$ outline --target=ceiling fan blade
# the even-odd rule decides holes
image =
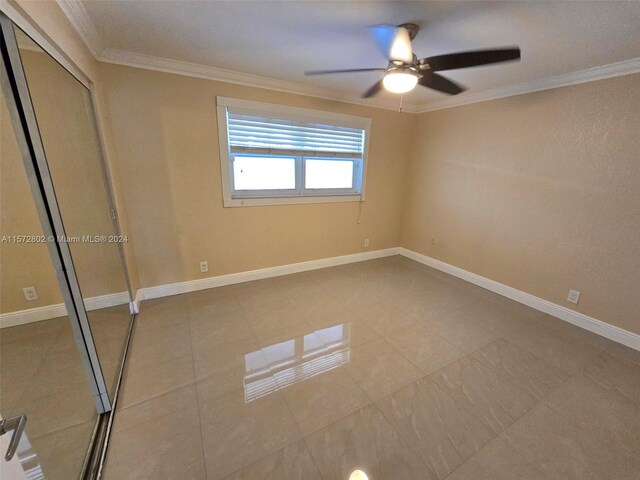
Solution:
[[[383,80],[381,79],[373,85],[361,95],[361,98],[368,98],[373,96],[377,94],[383,87]]]
[[[369,32],[373,37],[379,49],[388,60],[392,44],[394,40],[396,33],[396,26],[392,25],[384,24],[380,24],[369,27]]]
[[[408,30],[401,26],[398,27],[384,24],[370,27],[370,30],[380,49],[387,58],[392,61],[399,61],[405,63],[413,63],[413,54],[410,35]]]
[[[389,54],[389,59],[393,61],[396,60],[401,61],[404,63],[413,63],[413,54],[410,36],[408,30],[403,27],[398,27],[396,30],[396,34],[393,40]]]
[[[486,50],[469,51],[435,56],[422,59],[418,62],[422,65],[428,64],[431,71],[438,71],[472,67],[520,59],[520,50],[517,46],[509,48]]]
[[[447,94],[454,95],[458,94],[466,90],[466,88],[453,82],[446,78],[433,72],[428,71],[423,73],[423,76],[418,80],[418,84]]]
[[[307,76],[318,75],[333,74],[348,73],[363,72],[386,71],[386,68],[362,68],[360,69],[350,69],[328,70],[324,70],[306,71],[303,73]]]

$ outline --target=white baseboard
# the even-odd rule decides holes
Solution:
[[[473,273],[416,252],[400,247],[398,250],[401,255],[481,287],[508,298],[592,332],[636,350],[640,351],[640,335],[609,324],[597,319],[508,286]]]
[[[399,254],[436,269],[553,316],[621,344],[640,351],[640,335],[625,330],[602,321],[473,273],[402,247],[395,247],[386,249],[328,258],[249,271],[139,289],[136,294],[134,303],[137,309],[142,300],[157,298],[273,277],[390,256]]]
[[[52,305],[12,312],[4,313],[0,314],[0,328],[4,328],[65,316],[67,313],[65,305],[61,303]],[[128,292],[119,292],[119,293],[104,295],[85,299],[85,307],[87,311],[96,310],[119,305],[128,304],[130,300]]]
[[[357,262],[396,255],[400,253],[399,247],[327,258],[243,272],[182,282],[139,289],[136,294],[136,302],[144,300],[185,293],[206,289],[280,276],[312,270]]]

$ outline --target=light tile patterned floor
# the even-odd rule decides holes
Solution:
[[[27,422],[17,456],[32,479],[42,475],[48,480],[67,480],[79,476],[98,416],[88,383],[87,376],[68,317],[61,317],[22,325],[0,329],[0,412],[5,419],[22,414],[27,414]],[[90,325],[108,390],[112,392],[115,387],[131,319],[128,304],[88,312]]]
[[[486,480],[515,479],[640,479],[640,354],[592,334],[401,257],[392,257],[143,302],[136,326],[105,472],[107,480],[136,479],[347,479],[354,469],[364,470],[371,480],[391,479]]]

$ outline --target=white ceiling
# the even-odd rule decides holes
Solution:
[[[581,70],[640,57],[640,1],[617,2],[557,1],[470,2],[338,1],[93,1],[82,2],[103,49],[124,51],[176,60],[316,87],[328,88],[340,93],[358,95],[381,77],[376,73],[362,73],[305,78],[302,71],[310,69],[384,67],[387,63],[369,35],[367,26],[383,23],[397,24],[409,22],[417,23],[422,28],[413,43],[415,53],[420,57],[472,49],[519,45],[522,51],[521,62],[446,72],[447,76],[470,88],[463,96],[509,86],[535,82]],[[405,102],[424,107],[442,100],[444,95],[424,88],[417,88],[405,97]]]

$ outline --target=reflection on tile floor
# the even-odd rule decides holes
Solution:
[[[0,413],[4,419],[26,413],[28,421],[18,449],[18,456],[29,478],[43,478],[47,480],[67,480],[79,476],[97,417],[94,401],[89,389],[86,372],[82,363],[68,317],[62,317],[19,326],[0,329]],[[89,312],[89,320],[108,389],[115,387],[116,377],[131,317],[128,304]]]
[[[637,479],[640,466],[640,354],[565,323],[401,257],[392,257],[142,302],[136,325],[105,471],[105,479],[348,479],[352,471],[363,470],[371,480],[390,479]]]

